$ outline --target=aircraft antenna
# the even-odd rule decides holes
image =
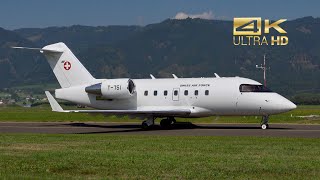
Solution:
[[[261,64],[260,66],[256,65],[257,70],[258,69],[262,69],[263,71],[264,84],[265,88],[267,86],[266,77],[266,68],[267,70],[266,63],[266,56],[264,53],[264,58],[263,65]]]

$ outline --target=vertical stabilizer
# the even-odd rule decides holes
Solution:
[[[45,56],[57,79],[62,88],[67,88],[73,86],[84,84],[88,84],[94,80],[94,78],[81,63],[64,43],[60,42],[55,44],[48,45],[42,48],[41,51]]]

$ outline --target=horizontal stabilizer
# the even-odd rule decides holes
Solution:
[[[49,49],[37,48],[23,47],[12,47],[10,48],[16,49],[20,49],[33,50],[37,50],[41,52],[48,52],[59,53],[63,53],[63,51],[59,50]]]

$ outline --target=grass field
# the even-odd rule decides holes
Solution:
[[[77,113],[60,113],[52,112],[49,105],[40,106],[31,108],[15,107],[10,106],[4,107],[0,107],[0,121],[14,121],[18,122],[37,121],[41,122],[56,121],[85,122],[83,121],[110,122],[141,122],[141,120],[135,119],[130,119],[127,117],[121,117],[111,116],[107,117],[100,115],[92,115]],[[296,116],[320,115],[320,106],[297,106],[299,107],[295,110],[287,113],[276,115],[270,117],[270,123],[288,123],[311,124],[320,124],[320,118],[301,118]],[[179,118],[176,120],[187,122],[210,123],[260,123],[261,117],[250,116],[228,117],[220,117],[195,118],[189,119]],[[73,109],[77,107],[75,107],[68,107]]]
[[[117,136],[105,135],[85,135],[9,134],[0,134],[0,179],[7,179],[86,179],[90,178],[97,179],[212,179],[318,179],[320,175],[320,139],[276,138],[254,137],[190,137],[168,136],[129,136],[121,135]]]

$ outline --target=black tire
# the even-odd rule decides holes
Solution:
[[[141,126],[143,130],[147,130],[151,127],[149,126],[148,126],[147,122],[142,122],[142,125]]]
[[[165,129],[167,129],[171,127],[171,121],[168,119],[162,119],[160,122],[160,126]]]
[[[171,124],[175,124],[176,122],[175,118],[172,118],[171,120]]]

